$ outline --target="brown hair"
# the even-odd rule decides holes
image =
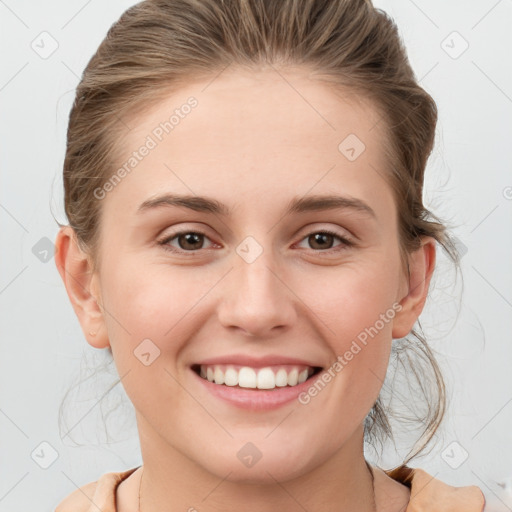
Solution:
[[[79,243],[91,256],[93,263],[97,263],[97,245],[101,214],[101,202],[94,197],[94,190],[103,185],[113,173],[120,154],[119,140],[129,127],[129,118],[194,79],[212,77],[231,65],[254,69],[266,65],[304,67],[331,85],[368,98],[379,112],[389,143],[386,178],[393,191],[399,217],[400,250],[404,271],[407,266],[407,255],[419,246],[422,236],[431,236],[442,246],[458,268],[458,253],[443,223],[424,206],[422,200],[425,167],[434,143],[437,109],[432,97],[418,85],[393,19],[366,0],[147,0],[128,9],[112,27],[85,69],[77,90],[69,121],[64,169],[65,211]],[[394,340],[392,355],[398,357],[403,352],[413,353],[428,365],[420,363],[419,372],[413,371],[425,396],[426,412],[416,419],[423,427],[418,448],[406,461],[423,451],[436,432],[443,418],[446,405],[445,385],[437,362],[422,334],[412,329],[414,339]],[[365,440],[371,443],[393,436],[388,414],[379,397],[365,421]]]

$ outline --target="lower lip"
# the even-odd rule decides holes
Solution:
[[[232,386],[220,385],[211,382],[199,376],[195,371],[191,369],[193,374],[210,393],[236,407],[247,410],[260,411],[271,410],[276,409],[297,399],[299,395],[307,390],[323,372],[321,371],[311,377],[304,382],[295,386],[277,387],[271,390],[247,389]]]

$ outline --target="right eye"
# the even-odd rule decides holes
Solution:
[[[321,230],[312,232],[301,240],[308,240],[308,243],[312,239],[315,244],[320,242],[320,245],[322,245],[325,239],[325,235],[330,238],[337,238],[342,243],[334,248],[327,247],[329,248],[320,247],[321,252],[331,252],[343,250],[354,245],[354,243],[342,236],[333,231],[327,230]]]
[[[183,230],[170,235],[158,242],[164,249],[176,253],[194,253],[203,248],[202,245],[203,238],[208,238],[204,233],[190,230]],[[178,248],[171,245],[171,242],[176,239],[179,246]]]

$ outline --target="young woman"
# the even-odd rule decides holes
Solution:
[[[153,0],[134,5],[115,23],[84,71],[70,116],[64,174],[66,212],[69,222],[58,233],[56,263],[89,345],[110,351],[136,413],[143,466],[106,474],[65,498],[56,512],[108,511],[127,512],[221,511],[482,512],[485,500],[478,486],[455,488],[406,463],[386,472],[365,460],[364,441],[386,438],[390,432],[386,411],[379,398],[394,346],[413,347],[415,336],[424,356],[419,376],[434,385],[419,453],[432,437],[444,416],[443,380],[427,343],[413,328],[425,304],[439,243],[457,263],[457,254],[444,226],[421,203],[425,165],[433,145],[437,114],[434,101],[416,82],[393,20],[365,0]]]

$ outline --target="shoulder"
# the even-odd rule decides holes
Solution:
[[[55,512],[86,512],[88,511],[93,500],[97,485],[97,481],[85,485],[77,489],[70,494],[63,500],[59,504],[55,510]]]
[[[478,486],[474,485],[458,487],[450,485],[436,478],[420,468],[413,468],[403,465],[393,470],[383,472],[387,475],[410,489],[410,499],[405,512],[487,512],[484,494]]]
[[[54,512],[87,512],[100,510],[103,512],[116,512],[116,505],[115,498],[117,486],[139,468],[133,468],[125,471],[104,473],[97,481],[95,481],[78,488],[71,493],[63,500],[59,504]]]
[[[410,491],[409,487],[398,481],[390,477],[382,470],[376,466],[372,466],[372,470],[374,475],[374,488],[376,501],[379,505],[379,510],[383,512],[388,512],[405,511],[410,499]]]

